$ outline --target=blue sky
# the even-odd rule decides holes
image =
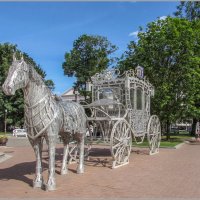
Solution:
[[[105,36],[114,44],[118,46],[119,49],[115,55],[120,57],[122,53],[126,50],[127,44],[132,40],[137,39],[136,35],[139,26],[145,27],[150,22],[155,20],[159,17],[170,15],[172,16],[179,2],[20,2],[0,2],[0,43],[10,42],[17,45],[20,50],[29,54],[44,70],[47,74],[47,78],[53,80],[56,86],[54,92],[60,95],[61,94],[72,86],[75,79],[64,76],[62,65],[64,61],[64,55],[66,51],[70,51],[73,45],[73,41],[83,34],[91,34]]]

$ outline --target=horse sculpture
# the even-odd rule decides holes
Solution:
[[[67,159],[69,148],[69,141],[72,136],[78,143],[80,153],[79,158],[79,163],[77,169],[77,173],[84,173],[84,137],[86,130],[86,118],[84,110],[82,106],[73,102],[63,102],[60,100],[56,100],[51,93],[51,91],[45,85],[40,75],[36,71],[33,66],[30,65],[25,62],[22,55],[20,60],[15,59],[17,58],[13,54],[13,62],[9,69],[8,75],[2,87],[6,95],[14,95],[16,90],[22,88],[24,93],[25,123],[28,134],[28,138],[34,150],[36,158],[36,174],[33,183],[33,187],[43,187],[44,184],[42,174],[42,155],[43,139],[44,137],[48,146],[49,158],[49,174],[47,183],[45,185],[47,190],[56,190],[55,173],[55,148],[58,135],[60,135],[64,144],[63,161],[62,163],[61,174],[67,174]]]

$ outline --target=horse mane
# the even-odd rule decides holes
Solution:
[[[50,89],[46,86],[45,81],[41,76],[42,75],[39,75],[35,68],[31,63],[27,62],[25,63],[28,65],[29,69],[29,76],[30,80],[31,80],[35,82],[36,82],[37,85],[43,85],[52,97],[52,95],[53,95]]]
[[[29,78],[34,81],[39,85],[40,84],[45,84],[44,81],[44,79],[40,76],[42,75],[39,75],[35,68],[32,64],[28,63],[27,63],[29,70]]]

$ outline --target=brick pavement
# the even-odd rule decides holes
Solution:
[[[140,149],[131,153],[130,160],[130,164],[120,168],[113,170],[109,168],[110,164],[109,162],[111,158],[109,152],[108,147],[103,147],[95,149],[91,154],[91,160],[85,163],[85,174],[75,174],[76,164],[71,164],[69,167],[69,174],[64,176],[59,175],[62,155],[62,148],[58,144],[56,159],[56,172],[57,190],[49,192],[32,188],[32,181],[34,177],[35,159],[33,151],[30,146],[8,148],[0,147],[0,151],[13,156],[0,164],[0,197],[3,198],[27,198],[31,197],[38,198],[62,198],[66,197],[71,198],[111,198],[115,197],[128,198],[150,198],[154,197],[171,198],[196,198],[200,197],[200,158],[199,160],[200,149],[200,145],[191,145],[185,144],[179,149],[161,149],[159,154],[152,156],[147,155],[146,149]],[[47,150],[45,149],[43,153],[44,169],[44,178],[47,179]]]

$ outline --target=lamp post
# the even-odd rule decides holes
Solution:
[[[75,102],[78,102],[78,94],[79,94],[78,90],[75,89],[74,91],[75,97]]]
[[[7,109],[5,109],[5,121],[4,122],[5,124],[4,131],[6,135],[6,133],[7,129],[6,131],[7,122],[6,124],[7,118]]]

